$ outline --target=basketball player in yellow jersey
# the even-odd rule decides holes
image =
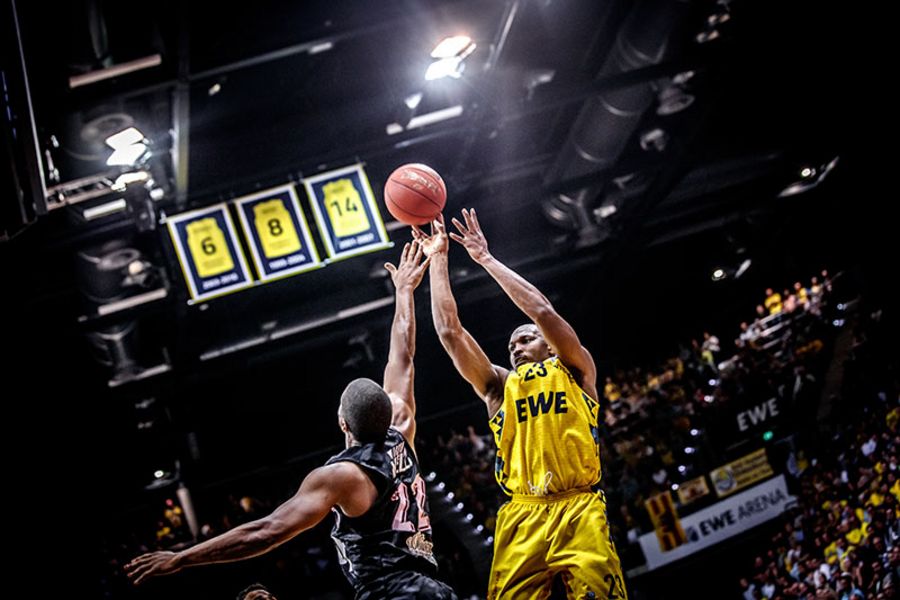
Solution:
[[[594,361],[572,328],[538,289],[491,255],[474,210],[462,210],[465,225],[453,218],[457,232],[448,236],[463,245],[471,257],[492,276],[512,301],[534,322],[517,328],[510,337],[509,350],[513,370],[491,363],[481,347],[460,323],[448,276],[448,237],[441,218],[433,223],[431,236],[417,229],[414,235],[430,258],[430,283],[434,324],[441,341],[459,371],[486,403],[497,448],[496,477],[500,487],[512,498],[498,512],[488,598],[492,600],[542,600],[549,597],[554,576],[560,575],[570,599],[627,599],[619,560],[609,535],[605,499],[598,486],[601,477],[596,372]]]

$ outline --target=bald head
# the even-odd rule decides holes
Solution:
[[[535,324],[531,323],[527,323],[522,325],[521,325],[514,330],[511,335],[511,339],[517,335],[524,332],[529,332],[533,334],[540,335],[540,330]]]
[[[340,413],[351,433],[356,440],[362,443],[383,441],[391,422],[392,416],[392,408],[390,398],[383,388],[371,379],[359,378],[348,384],[341,396],[341,404]]]

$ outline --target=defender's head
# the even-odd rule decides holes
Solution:
[[[263,585],[258,583],[254,583],[239,592],[236,600],[276,600],[275,596]]]
[[[392,406],[389,396],[380,385],[370,379],[360,378],[350,382],[342,393],[338,416],[341,430],[351,435],[356,442],[365,443],[383,441],[390,425],[392,417]]]
[[[516,328],[511,335],[508,348],[510,353],[510,359],[514,368],[528,362],[539,362],[551,357],[554,353],[536,325],[529,323]]]

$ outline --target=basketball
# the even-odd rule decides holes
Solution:
[[[444,208],[446,201],[446,187],[440,175],[433,169],[423,164],[411,163],[400,166],[391,173],[386,182],[384,192],[385,203],[388,210],[398,221],[410,225],[423,225],[435,219]]]

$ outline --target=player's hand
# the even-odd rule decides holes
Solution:
[[[172,574],[178,571],[182,568],[179,564],[179,557],[178,553],[167,551],[160,551],[142,555],[134,559],[124,566],[126,574],[134,585],[138,585],[150,577]]]
[[[475,209],[468,210],[463,208],[462,213],[466,224],[461,223],[455,218],[451,219],[453,224],[459,232],[459,234],[453,233],[448,234],[450,238],[464,246],[472,259],[476,262],[480,264],[491,257],[488,247],[487,241],[480,227]]]
[[[438,218],[431,223],[431,234],[427,234],[417,226],[412,226],[413,235],[414,239],[420,244],[423,249],[425,256],[429,257],[440,254],[447,254],[449,247],[449,239],[446,232],[443,215],[439,213]]]
[[[405,244],[400,259],[399,266],[396,266],[391,263],[385,263],[384,267],[390,273],[393,283],[398,290],[404,288],[413,290],[419,285],[430,262],[430,257],[426,257],[424,261],[422,259],[425,253],[422,246],[419,242],[415,241],[414,242]]]

